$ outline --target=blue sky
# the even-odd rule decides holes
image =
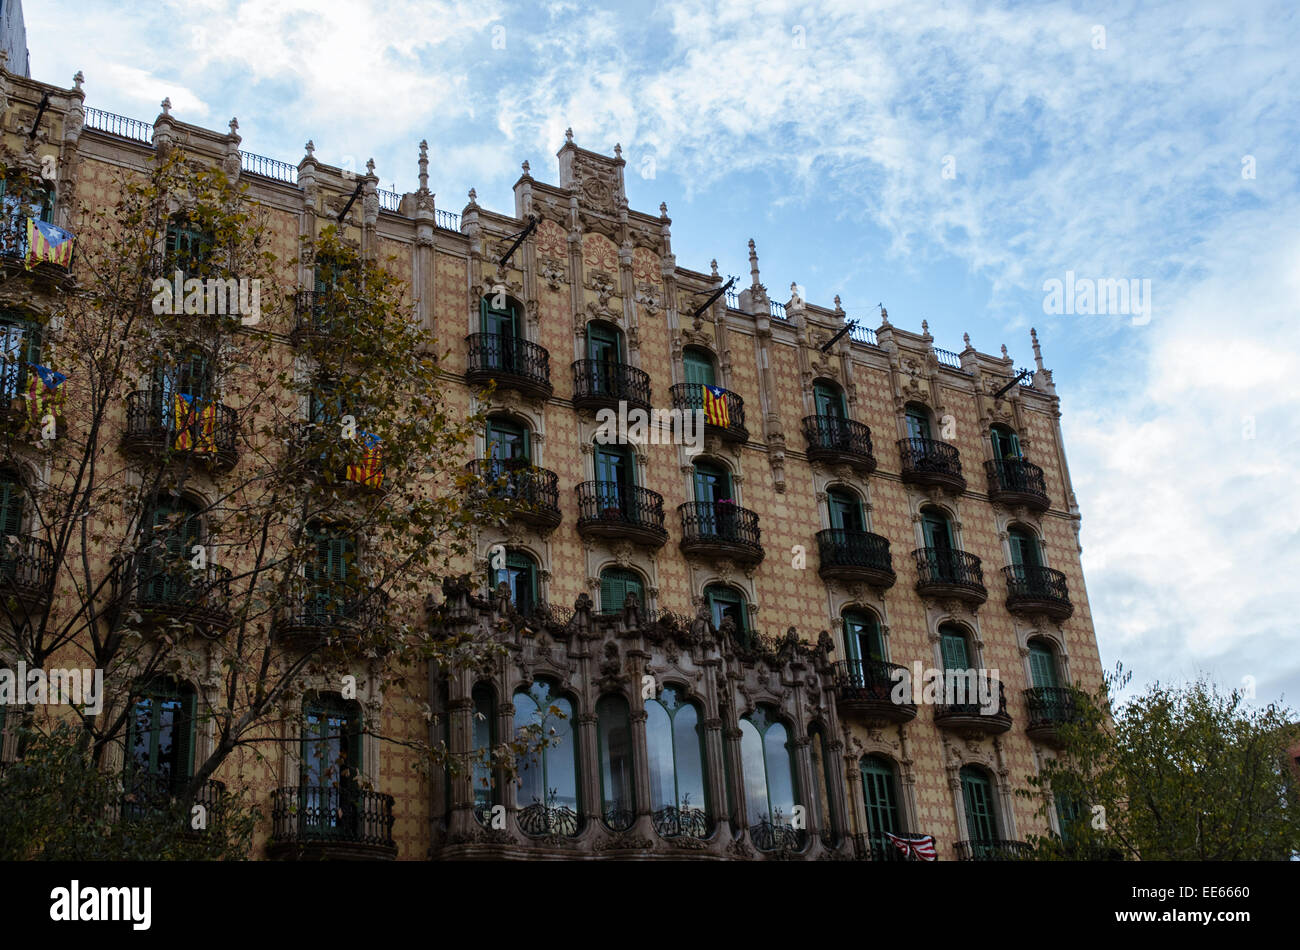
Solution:
[[[33,76],[64,85],[84,69],[88,105],[151,121],[167,95],[178,118],[219,129],[237,115],[245,149],[296,163],[309,137],[322,160],[359,168],[373,155],[384,188],[413,189],[419,139],[430,141],[431,181],[440,207],[459,212],[472,185],[486,207],[513,208],[510,186],[526,158],[537,178],[556,180],[554,153],[571,125],[578,145],[605,152],[622,143],[631,206],[651,212],[667,201],[679,264],[701,270],[716,256],[723,272],[747,276],[746,240],[756,239],[765,283],[776,298],[794,280],[809,300],[828,305],[838,293],[849,313],[875,325],[874,306],[883,300],[894,323],[914,330],[926,318],[939,346],[959,351],[964,331],[986,353],[1005,343],[1020,364],[1031,363],[1027,329],[1036,326],[1061,396],[1067,448],[1083,514],[1084,565],[1104,664],[1123,660],[1138,681],[1187,679],[1203,671],[1228,687],[1252,677],[1258,699],[1300,705],[1300,636],[1294,616],[1300,566],[1300,244],[1296,154],[1300,146],[1300,8],[1288,3],[1020,3],[739,0],[628,3],[381,0],[337,4],[315,0],[168,0],[126,11],[120,2],[29,2],[25,7]],[[1072,270],[1080,277],[1151,280],[1151,317],[1044,313],[1044,282]]]

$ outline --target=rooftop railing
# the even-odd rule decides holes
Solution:
[[[297,184],[298,172],[297,167],[288,163],[253,153],[240,150],[241,167],[244,171],[264,177],[291,184]]]
[[[153,127],[150,123],[122,116],[92,107],[85,107],[85,127],[110,134],[148,144],[152,143]]]

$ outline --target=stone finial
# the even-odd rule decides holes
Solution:
[[[1037,370],[1041,371],[1044,370],[1044,365],[1040,346],[1035,328],[1031,328],[1031,341]]]
[[[305,144],[304,148],[306,154],[306,158],[310,158],[314,159],[314,149],[315,151],[314,141],[309,139]]]
[[[172,106],[170,98],[166,97],[160,104],[163,115],[170,117],[170,110]]]
[[[476,191],[474,188],[470,188],[468,194],[469,204],[476,206]]]
[[[373,158],[368,158],[366,165],[367,173],[369,176],[373,176],[375,171],[376,164]]]
[[[524,160],[521,164],[521,169],[524,176],[526,177],[530,176],[530,165],[528,161]]]
[[[620,142],[615,144],[614,149],[614,154],[617,159],[621,159],[622,155]]]
[[[659,209],[661,213],[661,218],[667,218],[667,207],[666,202],[661,202]]]
[[[923,337],[928,339],[932,339],[929,332],[928,324],[927,320],[923,319],[921,323],[922,333]]]
[[[968,332],[963,334],[963,341],[966,348],[970,348],[971,346],[970,336]]]
[[[719,274],[717,260],[713,259],[711,262],[711,272],[712,276],[716,279],[720,276]]]
[[[838,313],[843,313],[840,296],[838,294],[834,296],[835,311]]]
[[[1004,342],[1001,346],[1001,352],[1003,360],[1009,359],[1009,356],[1007,347]]]
[[[574,140],[573,128],[569,127],[565,129],[566,144],[573,144]]]
[[[761,287],[759,267],[755,241],[751,238],[748,242],[751,277],[751,284],[752,288],[757,290]]]
[[[232,117],[228,124],[231,137],[236,136],[239,125],[237,117]]]
[[[882,326],[890,326],[887,311],[882,302],[879,306],[881,315]]]
[[[428,145],[427,140],[421,140],[419,146],[418,171],[419,189],[421,193],[428,193]]]
[[[84,82],[84,75],[82,71],[78,70],[73,77],[74,85],[74,91],[80,92],[82,90],[82,86]]]

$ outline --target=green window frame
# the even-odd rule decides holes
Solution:
[[[191,589],[191,573],[186,563],[193,555],[193,549],[202,542],[202,514],[198,505],[190,499],[174,497],[156,502],[150,510],[147,521],[148,529],[143,540],[147,556],[144,560],[144,575],[138,579],[146,591],[150,600],[156,603],[171,603],[183,600]]]
[[[193,773],[196,696],[193,689],[186,684],[164,679],[155,679],[138,685],[133,689],[128,727],[125,773],[128,787],[137,792],[136,801],[151,802],[162,791],[174,793],[185,784]]]
[[[493,589],[503,581],[508,585],[511,603],[519,613],[528,614],[539,602],[537,562],[526,552],[507,550],[504,567],[489,570],[490,585]]]
[[[200,276],[206,263],[210,260],[215,242],[212,234],[182,216],[176,216],[168,222],[164,240],[165,266],[164,276],[169,280],[175,270],[181,270],[183,279]]]
[[[815,411],[816,415],[842,419],[847,418],[847,411],[843,394],[839,387],[824,381],[816,381],[813,388]]]
[[[922,528],[926,547],[941,551],[953,551],[956,546],[951,521],[946,512],[933,508],[924,508],[922,512]]]
[[[361,705],[336,694],[319,694],[304,700],[300,747],[298,806],[299,833],[308,836],[331,837],[351,837],[358,833],[360,822],[359,795],[363,761]]]
[[[776,717],[774,710],[762,705],[740,720],[742,761],[748,815],[751,830],[766,821],[774,828],[788,828],[796,806],[800,805],[789,731]]]
[[[635,819],[636,805],[634,766],[630,711],[626,698],[619,694],[604,694],[596,704],[597,743],[602,805],[602,817],[607,825],[615,830],[626,830]]]
[[[599,321],[593,321],[587,324],[587,347],[588,359],[605,364],[618,364],[623,362],[622,353],[622,333],[616,326]]]
[[[1059,688],[1058,666],[1055,652],[1040,640],[1031,640],[1029,644],[1029,660],[1032,685],[1036,688]]]
[[[1007,531],[1012,565],[1019,567],[1042,567],[1041,551],[1038,539],[1033,533],[1022,527],[1014,526]]]
[[[41,364],[41,326],[13,311],[0,312],[0,361],[0,397],[7,403],[27,392],[32,364]]]
[[[528,726],[540,727],[541,733],[547,739],[546,744],[523,755],[519,774],[518,804],[522,808],[539,805],[549,809],[566,809],[579,814],[579,763],[574,725],[574,706],[569,699],[558,694],[557,686],[547,680],[537,680],[527,689],[518,689],[513,696],[516,733]]]
[[[735,621],[737,634],[743,642],[747,641],[749,632],[747,620],[746,600],[740,590],[724,585],[708,585],[703,592],[715,627],[720,629],[723,619],[729,616]]]
[[[1023,458],[1022,452],[1018,436],[1012,429],[1003,425],[993,425],[990,430],[990,436],[995,460],[1018,460]]]
[[[701,460],[693,465],[693,490],[697,502],[714,504],[723,500],[732,500],[732,482],[730,472],[719,465]]]
[[[712,356],[707,351],[692,347],[687,347],[683,352],[684,377],[686,384],[716,386],[716,370]]]
[[[492,303],[493,294],[489,294],[480,299],[480,326],[483,333],[499,336],[504,340],[515,340],[522,339],[522,323],[518,304],[512,297],[506,297],[504,307],[494,307]]]
[[[357,546],[355,538],[342,526],[314,522],[307,530],[314,554],[303,564],[303,574],[307,589],[306,605],[308,612],[322,622],[348,612],[350,601],[348,585],[352,583],[356,574]]]
[[[976,843],[988,843],[998,839],[998,822],[992,784],[986,775],[973,766],[965,766],[960,771],[960,781],[966,820],[967,840]]]
[[[845,651],[848,658],[854,665],[864,661],[885,661],[883,637],[879,622],[874,614],[863,610],[849,610],[842,614],[844,629]]]
[[[23,524],[23,517],[25,506],[25,493],[11,472],[0,473],[0,540],[7,541],[7,537],[20,535]]]
[[[604,614],[614,614],[622,611],[628,594],[635,594],[639,603],[643,608],[646,606],[644,586],[640,576],[633,570],[619,568],[607,568],[600,573],[600,612]]]
[[[868,755],[862,757],[859,764],[863,787],[863,794],[869,835],[873,849],[879,854],[893,855],[895,849],[886,837],[886,833],[903,834],[898,799],[897,774],[892,762],[880,756]]]
[[[972,668],[969,649],[968,639],[964,631],[953,626],[945,625],[940,627],[941,654],[945,670],[960,671],[966,671]]]
[[[684,699],[684,691],[676,685],[665,685],[658,697],[646,700],[646,734],[649,774],[650,804],[656,826],[680,830],[692,829],[702,831],[710,816],[708,801],[708,775],[700,713],[696,705]]]
[[[832,488],[827,493],[830,522],[833,529],[855,532],[865,532],[865,522],[862,503],[856,494],[844,488]]]
[[[488,419],[485,437],[487,449],[487,458],[503,461],[517,461],[526,462],[531,458],[530,431],[526,425],[504,417],[495,416]]]
[[[471,697],[474,712],[472,724],[473,753],[471,763],[470,776],[476,811],[481,821],[486,821],[486,816],[479,813],[498,803],[497,787],[491,757],[497,744],[497,714],[494,687],[488,682],[479,682],[472,688]]]
[[[931,440],[931,428],[928,410],[916,404],[910,404],[905,407],[905,419],[908,438]]]

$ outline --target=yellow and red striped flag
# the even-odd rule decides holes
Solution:
[[[347,465],[345,476],[347,480],[373,488],[381,488],[384,477],[380,438],[370,433],[362,432],[360,440],[365,447],[360,464]]]
[[[72,234],[52,224],[32,218],[27,218],[27,248],[24,261],[25,268],[29,270],[37,263],[48,262],[65,268],[70,267],[73,253],[74,239]]]
[[[729,426],[729,415],[725,396],[727,391],[719,387],[703,384],[703,410],[706,423],[724,428]]]

